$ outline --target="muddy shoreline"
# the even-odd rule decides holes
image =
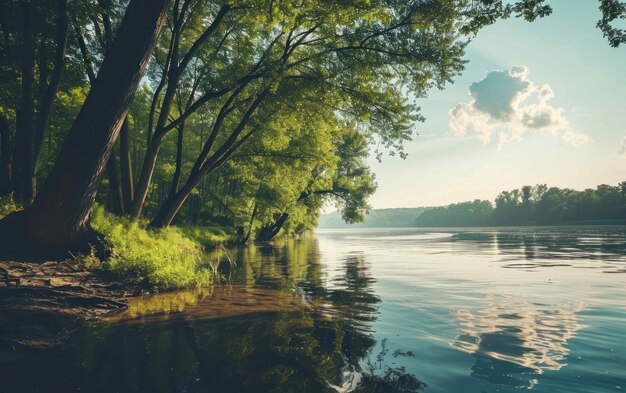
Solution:
[[[124,284],[112,281],[112,278],[87,268],[77,259],[58,262],[30,263],[9,261],[0,261],[0,355],[22,350],[53,347],[63,343],[86,322],[124,310],[127,306],[127,299],[141,294],[141,290]]]

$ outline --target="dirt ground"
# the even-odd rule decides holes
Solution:
[[[138,291],[131,290],[119,283],[111,282],[107,278],[84,267],[80,261],[66,261],[60,262],[30,263],[5,261],[0,261],[0,349],[13,351],[21,347],[38,348],[55,346],[65,340],[86,321],[116,312],[127,307],[125,299],[137,295]]]

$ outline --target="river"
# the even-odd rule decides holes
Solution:
[[[410,392],[447,393],[518,392],[521,388],[538,392],[598,393],[626,391],[626,227],[588,227],[498,228],[429,230],[413,228],[322,230],[307,239],[230,250],[222,262],[223,280],[215,288],[153,295],[135,299],[124,313],[89,325],[59,349],[36,351],[26,357],[5,360],[0,366],[0,392]]]

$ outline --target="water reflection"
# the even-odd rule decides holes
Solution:
[[[464,252],[478,251],[483,252],[492,252],[501,256],[501,261],[508,262],[502,267],[531,269],[541,267],[574,266],[572,262],[576,262],[576,268],[600,268],[609,273],[626,273],[626,267],[626,232],[623,227],[615,228],[611,227],[603,228],[567,227],[561,229],[549,228],[525,228],[465,231],[453,234],[450,238],[442,238],[440,242],[463,243]]]
[[[625,228],[499,229],[479,229],[436,232],[408,229],[332,232],[304,240],[227,251],[235,266],[225,260],[219,265],[225,280],[213,289],[150,296],[133,301],[127,312],[91,326],[66,348],[28,354],[20,360],[0,363],[0,393],[9,392],[369,392],[514,392],[524,388],[538,392],[605,393],[626,387],[624,280],[618,273],[626,267]]]
[[[91,326],[68,349],[30,354],[20,362],[10,364],[1,372],[14,377],[7,379],[8,391],[89,392],[390,392],[415,392],[424,386],[419,380],[402,369],[363,369],[360,365],[370,354],[376,342],[371,333],[371,323],[375,321],[380,299],[373,293],[371,273],[364,255],[348,255],[338,266],[331,279],[321,271],[317,241],[311,239],[300,242],[287,242],[274,247],[242,248],[235,251],[237,261],[247,261],[229,272],[229,284],[209,289],[148,296],[132,300],[128,311]],[[28,378],[27,374],[37,374],[38,378]]]
[[[583,326],[577,314],[584,310],[584,304],[563,305],[558,309],[552,309],[545,306],[518,301],[505,297],[492,297],[486,300],[484,308],[476,310],[459,309],[454,312],[458,322],[460,333],[451,345],[459,350],[472,354],[476,360],[471,369],[471,376],[499,384],[504,384],[518,388],[529,388],[537,382],[533,380],[524,380],[514,377],[525,374],[540,374],[547,370],[556,371],[567,365],[566,360],[569,353],[568,343]]]

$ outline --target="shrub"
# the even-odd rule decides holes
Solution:
[[[1,218],[11,213],[21,209],[21,207],[17,204],[16,204],[11,195],[7,196],[0,196],[0,218]]]
[[[100,206],[94,206],[92,224],[95,229],[104,235],[106,240],[111,246],[113,250],[113,255],[101,265],[104,270],[136,283],[158,290],[169,290],[183,288],[206,286],[214,281],[214,273],[211,267],[205,260],[202,246],[199,242],[188,237],[183,229],[175,227],[171,227],[160,229],[151,229],[147,228],[146,222],[117,217],[107,212]],[[200,235],[197,228],[195,239],[203,236],[207,239],[220,238],[216,235]],[[227,238],[226,234],[222,233],[223,239]]]

